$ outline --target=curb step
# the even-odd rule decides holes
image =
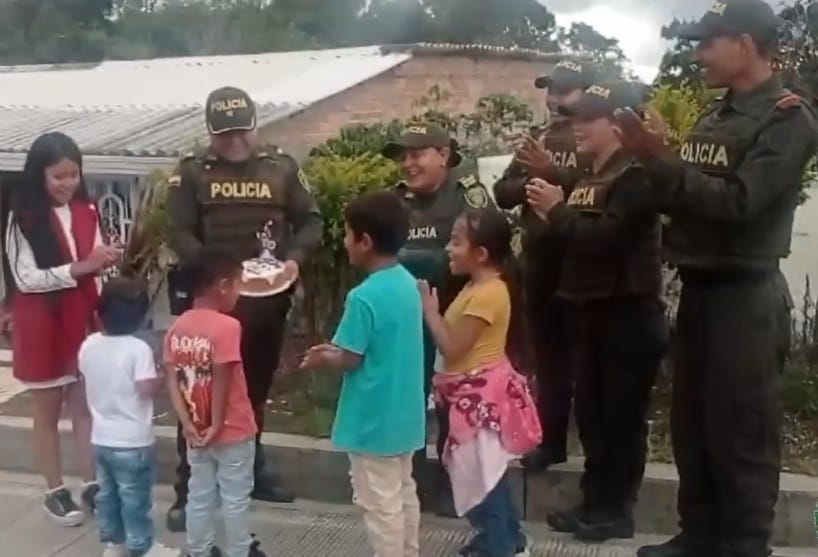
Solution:
[[[278,464],[278,468],[287,485],[303,500],[347,505],[351,499],[347,455],[331,448],[329,441],[288,434],[264,433],[262,440],[268,453]],[[519,507],[526,501],[525,518],[532,523],[543,522],[550,511],[572,507],[579,499],[578,485],[582,467],[581,459],[574,459],[542,475],[524,475],[520,467],[513,467],[510,476],[514,496]],[[816,540],[814,517],[818,495],[818,478],[782,473],[781,488],[776,514],[773,544],[784,547],[814,547]],[[652,535],[668,537],[677,533],[676,497],[677,479],[674,466],[649,463],[635,512],[637,531]],[[31,418],[0,416],[0,470],[31,473],[35,468],[30,446]],[[156,426],[157,481],[168,484],[173,483],[176,464],[175,427]],[[66,474],[77,475],[72,456],[73,445],[70,438],[70,424],[61,421],[60,427]]]

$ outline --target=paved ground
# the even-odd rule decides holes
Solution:
[[[296,506],[259,505],[254,507],[251,525],[271,557],[365,557],[369,555],[361,522],[352,507],[302,503]],[[77,529],[66,529],[52,524],[43,513],[41,506],[42,493],[39,477],[0,472],[0,539],[3,547],[0,554],[11,557],[90,557],[101,554],[93,522]],[[527,525],[527,531],[532,539],[532,557],[634,557],[637,543],[619,543],[602,546],[580,544],[548,532],[542,525]],[[470,534],[462,522],[425,517],[421,543],[423,557],[453,557]],[[167,487],[161,486],[156,491],[156,517],[161,517],[169,506],[171,493]],[[159,538],[170,547],[182,548],[184,537],[168,533],[161,528]],[[793,550],[775,553],[783,557],[797,557],[818,556],[818,549]],[[656,538],[642,537],[639,544]]]

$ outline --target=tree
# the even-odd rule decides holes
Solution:
[[[570,28],[559,30],[559,43],[564,51],[576,54],[587,56],[599,65],[603,79],[609,79],[622,77],[624,73],[623,66],[627,59],[620,47],[618,40],[603,36],[591,26],[584,23],[573,23]]]
[[[787,87],[807,97],[813,98],[818,88],[818,0],[797,0],[790,5],[786,6],[778,13],[783,23],[779,39],[779,51],[774,64]],[[658,83],[677,87],[685,83],[699,90],[703,89],[699,70],[693,61],[692,56],[694,45],[689,41],[681,39],[677,36],[678,27],[683,23],[676,19],[662,29],[663,38],[673,40],[673,45],[664,55],[657,80]]]

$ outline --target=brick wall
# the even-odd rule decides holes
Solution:
[[[541,118],[543,105],[543,92],[533,87],[533,79],[549,68],[543,62],[495,57],[480,58],[452,55],[417,55],[403,64],[358,85],[313,105],[304,111],[261,129],[263,140],[282,146],[296,156],[303,156],[309,148],[325,141],[345,125],[407,118],[424,110],[416,104],[435,84],[451,95],[442,103],[440,108],[454,114],[471,112],[479,99],[486,95],[502,93],[513,94],[528,104]]]

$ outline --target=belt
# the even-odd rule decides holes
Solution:
[[[723,269],[708,269],[690,268],[680,267],[679,274],[683,284],[689,286],[699,287],[744,285],[761,283],[768,280],[779,273],[778,268],[770,269],[753,269],[745,268]]]

